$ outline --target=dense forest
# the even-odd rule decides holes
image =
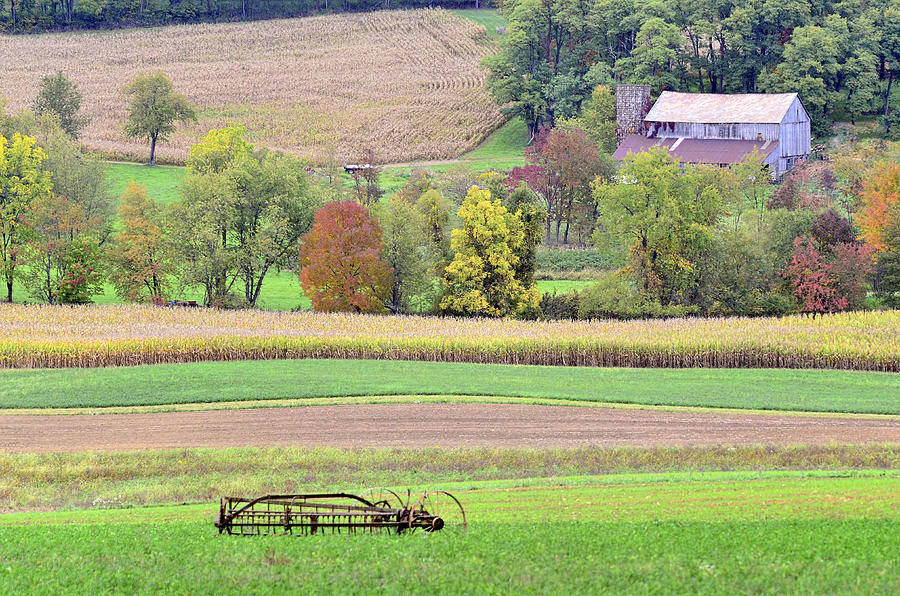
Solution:
[[[488,60],[491,76],[488,85],[510,114],[521,115],[535,131],[543,124],[554,126],[558,119],[574,117],[597,84],[611,85],[617,82],[652,84],[655,94],[662,90],[725,93],[798,92],[813,121],[814,131],[823,134],[832,118],[854,120],[864,114],[888,116],[900,58],[900,2],[896,0],[851,0],[837,3],[827,0],[667,0],[659,3],[634,0],[504,0],[502,10],[509,24],[500,53]],[[897,128],[895,118],[884,120],[889,132]]]
[[[0,32],[36,32],[58,30],[109,28],[187,23],[233,21],[305,16],[328,12],[361,12],[377,10],[433,7],[458,8],[475,8],[489,6],[490,0],[229,0],[0,0]]]

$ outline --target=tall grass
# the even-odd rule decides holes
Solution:
[[[0,366],[8,368],[85,367],[209,361],[296,358],[350,358],[585,366],[759,368],[825,368],[900,372],[900,312],[866,312],[837,314],[815,318],[796,316],[780,318],[676,319],[661,321],[567,321],[535,322],[508,320],[379,316],[367,315],[171,309],[143,306],[94,306],[72,307],[4,305],[0,308]]]

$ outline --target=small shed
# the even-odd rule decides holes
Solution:
[[[644,134],[625,136],[613,156],[621,160],[629,153],[644,151],[655,145],[664,146],[683,162],[716,164],[724,166],[738,163],[753,151],[757,152],[775,176],[779,176],[789,170],[798,161],[808,159],[810,152],[811,137],[809,116],[796,93],[770,94],[702,94],[663,92],[644,117]]]

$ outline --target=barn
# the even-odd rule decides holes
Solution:
[[[634,85],[619,85],[616,92],[619,144],[613,157],[621,161],[627,154],[645,151],[654,146],[662,146],[682,162],[711,164],[725,166],[737,163],[756,150],[774,176],[781,176],[796,163],[809,157],[811,143],[810,118],[796,93],[768,94],[704,94],[663,92],[648,111],[650,87]]]

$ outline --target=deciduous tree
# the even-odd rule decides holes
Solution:
[[[514,168],[510,175],[510,184],[514,186],[520,181],[525,182],[544,200],[547,216],[545,223],[545,242],[550,245],[552,237],[554,244],[568,244],[570,228],[585,219],[592,224],[596,217],[596,209],[591,193],[591,183],[597,176],[610,174],[611,165],[601,158],[598,148],[582,130],[567,131],[544,128],[533,145],[525,150],[525,154],[532,167]]]
[[[121,299],[133,302],[144,302],[163,303],[169,296],[171,277],[175,271],[165,233],[167,229],[163,210],[148,194],[145,187],[131,181],[120,198],[118,213],[120,227],[109,251],[110,267],[110,279]]]
[[[885,248],[883,236],[885,228],[888,222],[888,214],[891,206],[900,203],[900,163],[894,162],[884,162],[874,167],[864,183],[862,195],[862,207],[857,218],[863,239],[880,251]]]
[[[393,269],[393,283],[387,306],[394,313],[418,312],[431,310],[435,306],[440,285],[437,277],[432,274],[434,262],[439,256],[426,232],[428,226],[424,215],[412,204],[397,196],[392,196],[386,202],[375,206],[373,210],[383,230],[382,239],[383,244],[382,259]]]
[[[444,295],[440,308],[449,313],[479,316],[497,316],[522,315],[537,308],[540,300],[539,292],[533,285],[527,287],[515,276],[525,238],[525,229],[520,217],[508,211],[499,200],[491,200],[490,191],[472,187],[466,197],[458,213],[463,227],[452,231],[451,249],[456,253],[443,274]]]
[[[23,261],[28,266],[23,278],[25,287],[34,298],[53,304],[89,303],[93,295],[102,292],[102,277],[100,271],[100,251],[96,241],[90,234],[89,224],[81,206],[63,196],[49,194],[30,203],[25,217],[28,228],[28,240],[23,253]]]
[[[314,211],[320,203],[316,189],[310,185],[299,160],[275,152],[257,151],[243,139],[244,130],[240,126],[214,130],[192,148],[188,161],[188,176],[184,183],[182,199],[174,206],[173,239],[181,265],[181,279],[186,286],[204,286],[208,305],[227,305],[234,302],[232,291],[236,284],[244,290],[240,301],[249,306],[256,304],[268,272],[289,266],[300,238],[310,228]]]
[[[664,149],[657,148],[648,152],[628,155],[617,176],[628,183],[599,180],[594,184],[594,194],[605,230],[595,233],[600,236],[611,234],[620,239],[630,248],[631,268],[643,292],[666,306],[681,296],[682,301],[691,293],[697,282],[696,262],[710,245],[714,234],[713,226],[719,217],[722,199],[716,186],[690,168],[682,172],[679,163]]]
[[[155,165],[155,154],[157,142],[164,141],[176,130],[175,121],[185,123],[196,120],[196,113],[184,96],[176,92],[172,83],[162,71],[153,71],[140,74],[121,90],[129,99],[128,115],[125,126],[125,134],[130,137],[147,138],[150,143],[150,152],[149,165]]]
[[[34,113],[39,116],[48,113],[53,113],[58,117],[62,129],[73,139],[77,139],[81,131],[89,120],[85,117],[79,115],[82,99],[81,95],[76,84],[59,71],[54,75],[45,75],[41,81],[39,91],[32,105]]]
[[[13,286],[17,267],[20,263],[20,252],[27,238],[26,213],[33,202],[49,199],[52,195],[52,183],[50,174],[42,167],[47,154],[35,144],[35,139],[31,137],[24,137],[16,133],[9,141],[0,134],[0,266],[2,266],[2,276],[7,288],[7,302],[13,302]]]
[[[382,229],[365,207],[354,201],[328,203],[316,212],[312,230],[304,236],[300,248],[300,283],[316,311],[383,312],[391,294],[393,280],[390,266],[382,260]]]

